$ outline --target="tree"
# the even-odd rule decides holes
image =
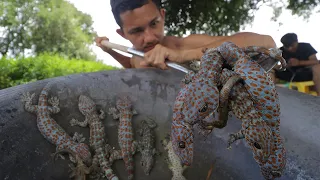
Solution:
[[[48,4],[39,6],[39,10],[35,19],[35,25],[33,26],[31,31],[33,35],[31,38],[34,46],[34,50],[36,53],[45,52],[50,52],[57,53],[71,57],[81,59],[95,59],[95,56],[89,48],[89,46],[94,40],[96,33],[93,29],[92,26],[93,23],[90,15],[84,14],[76,9],[73,5],[68,2],[64,0],[53,0]]]
[[[4,0],[0,6],[0,51],[2,56],[6,56],[10,52],[14,55],[20,54],[24,52],[24,50],[31,47],[30,39],[31,35],[29,29],[33,20],[28,17],[33,17],[35,12],[32,7],[36,6],[37,2],[30,0],[19,1],[13,0]]]
[[[49,52],[67,56],[71,58],[94,60],[95,56],[89,47],[91,45],[96,34],[93,30],[92,25],[92,20],[90,16],[79,11],[71,4],[64,0],[2,0],[3,2],[0,6],[0,51],[2,56],[11,55],[14,57],[24,55],[27,50],[31,51],[36,55],[43,52]]]
[[[263,0],[265,1],[253,0],[162,0],[163,7],[166,9],[166,30],[168,35],[183,35],[188,31],[191,33],[204,33],[212,35],[227,35],[239,31],[241,25],[251,24],[254,18],[254,13],[258,10],[261,5],[266,4],[274,8],[274,17],[271,19],[275,21],[281,13],[283,9],[287,9],[292,10],[292,14],[302,16],[306,19],[308,19],[311,11],[319,4],[319,0],[310,0],[298,1],[294,0],[280,1]]]

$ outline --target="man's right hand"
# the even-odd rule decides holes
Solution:
[[[108,53],[112,50],[111,49],[102,45],[101,42],[101,41],[105,40],[109,41],[109,39],[108,38],[104,36],[105,37],[96,37],[95,39],[96,45],[102,49],[104,51]]]

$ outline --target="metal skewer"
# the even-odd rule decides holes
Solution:
[[[113,49],[119,50],[123,52],[130,53],[128,54],[136,55],[142,57],[144,57],[144,52],[139,51],[134,49],[135,48],[128,47],[121,45],[109,42],[110,41],[104,40],[100,43],[104,46]],[[175,69],[182,71],[182,72],[189,73],[189,70],[186,68],[182,66],[172,62],[166,62],[167,66],[168,66]]]

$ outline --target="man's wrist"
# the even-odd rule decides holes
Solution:
[[[200,60],[203,54],[202,49],[203,48],[198,48],[196,49],[191,49],[185,50],[181,50],[179,61],[182,63],[189,62],[195,60],[201,61]]]

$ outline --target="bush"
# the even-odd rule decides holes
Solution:
[[[12,59],[6,58],[0,59],[0,89],[2,89],[39,80],[55,77],[62,76],[79,73],[92,72],[107,70],[115,70],[119,68],[111,66],[106,65],[101,62],[90,61],[84,60],[71,59],[67,59],[57,55],[52,55],[45,53],[35,57],[21,58]]]

